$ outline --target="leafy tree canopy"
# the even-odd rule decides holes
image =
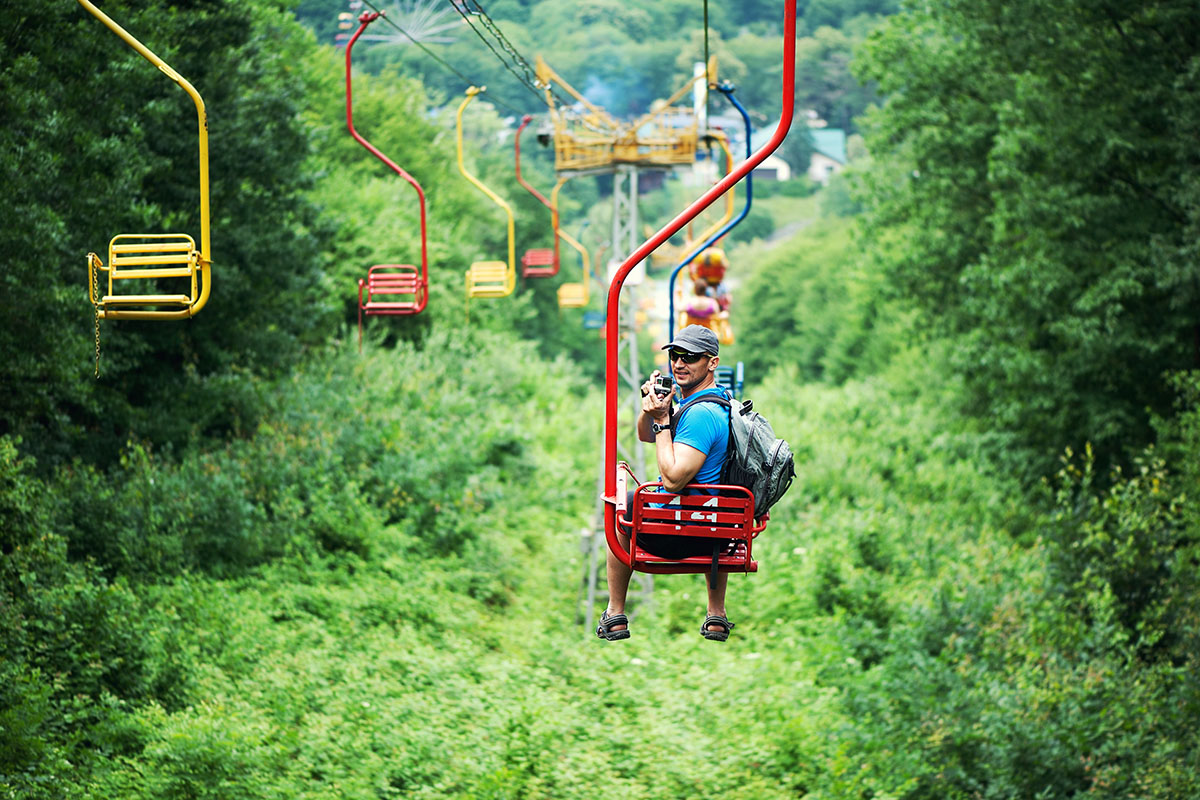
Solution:
[[[868,176],[872,232],[879,241],[901,238],[905,245],[889,249],[883,264],[898,290],[915,300],[933,329],[954,337],[970,406],[1044,454],[1059,445],[1094,442],[1102,459],[1120,455],[1125,446],[1150,439],[1150,412],[1166,412],[1172,397],[1163,372],[1198,364],[1195,264],[1200,195],[1194,145],[1200,108],[1195,82],[1200,13],[1193,3],[1112,5],[1076,0],[1059,4],[949,2],[912,9],[896,17],[869,42],[859,72],[864,81],[877,81],[888,102],[869,119],[867,143],[877,161]]]

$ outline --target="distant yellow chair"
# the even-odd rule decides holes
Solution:
[[[107,265],[94,251],[87,255],[89,298],[95,309],[96,319],[129,320],[173,320],[189,318],[201,310],[209,299],[211,288],[211,259],[208,162],[208,127],[204,102],[194,87],[167,64],[87,0],[77,0],[85,9],[187,92],[197,108],[199,135],[200,226],[200,248],[188,234],[118,234],[109,243]],[[151,281],[150,290],[139,293],[120,293],[118,288],[133,285],[133,281]],[[159,280],[173,281],[176,292],[162,292]],[[103,282],[99,273],[106,273],[107,281]],[[97,321],[97,354],[99,338]]]
[[[465,273],[468,304],[471,298],[496,298],[511,295],[516,286],[514,215],[509,205],[474,176],[467,172],[463,158],[463,129],[462,122],[464,110],[475,96],[485,91],[486,87],[472,87],[467,88],[465,98],[457,110],[456,127],[457,161],[459,169],[465,178],[482,191],[494,202],[504,210],[507,216],[507,262],[498,260],[473,262]]]

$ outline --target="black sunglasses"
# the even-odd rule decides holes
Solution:
[[[702,358],[706,357],[707,354],[701,353],[694,353],[673,349],[668,351],[670,361],[682,360],[686,364],[693,364],[697,362]]]

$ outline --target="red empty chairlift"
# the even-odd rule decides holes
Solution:
[[[367,278],[358,280],[359,327],[359,343],[361,348],[363,315],[409,315],[418,313],[425,307],[427,300],[427,282],[413,265],[388,264],[370,266]]]
[[[384,155],[357,132],[353,123],[351,75],[351,59],[353,46],[371,22],[381,15],[376,12],[364,12],[359,19],[360,25],[346,46],[346,102],[347,126],[353,138],[411,185],[418,192],[421,250],[421,268],[407,264],[386,264],[371,266],[366,279],[358,279],[359,345],[361,351],[363,315],[411,315],[419,313],[426,307],[428,296],[427,242],[425,197],[421,186],[414,178]]]
[[[555,234],[554,248],[539,248],[527,250],[521,258],[522,270],[522,277],[551,277],[559,272],[558,238]],[[524,180],[521,174],[520,157],[520,134],[533,118],[528,114],[523,116],[522,121],[516,132],[514,139],[516,176],[519,183],[551,210],[553,227],[556,234],[558,225],[557,212],[546,198]]]
[[[522,277],[549,277],[557,274],[558,268],[553,249],[547,248],[534,248],[526,251],[521,258],[522,270]]]

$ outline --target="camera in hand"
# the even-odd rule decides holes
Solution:
[[[673,385],[672,378],[667,375],[661,375],[655,378],[653,387],[655,394],[661,397],[671,394],[673,390]]]

